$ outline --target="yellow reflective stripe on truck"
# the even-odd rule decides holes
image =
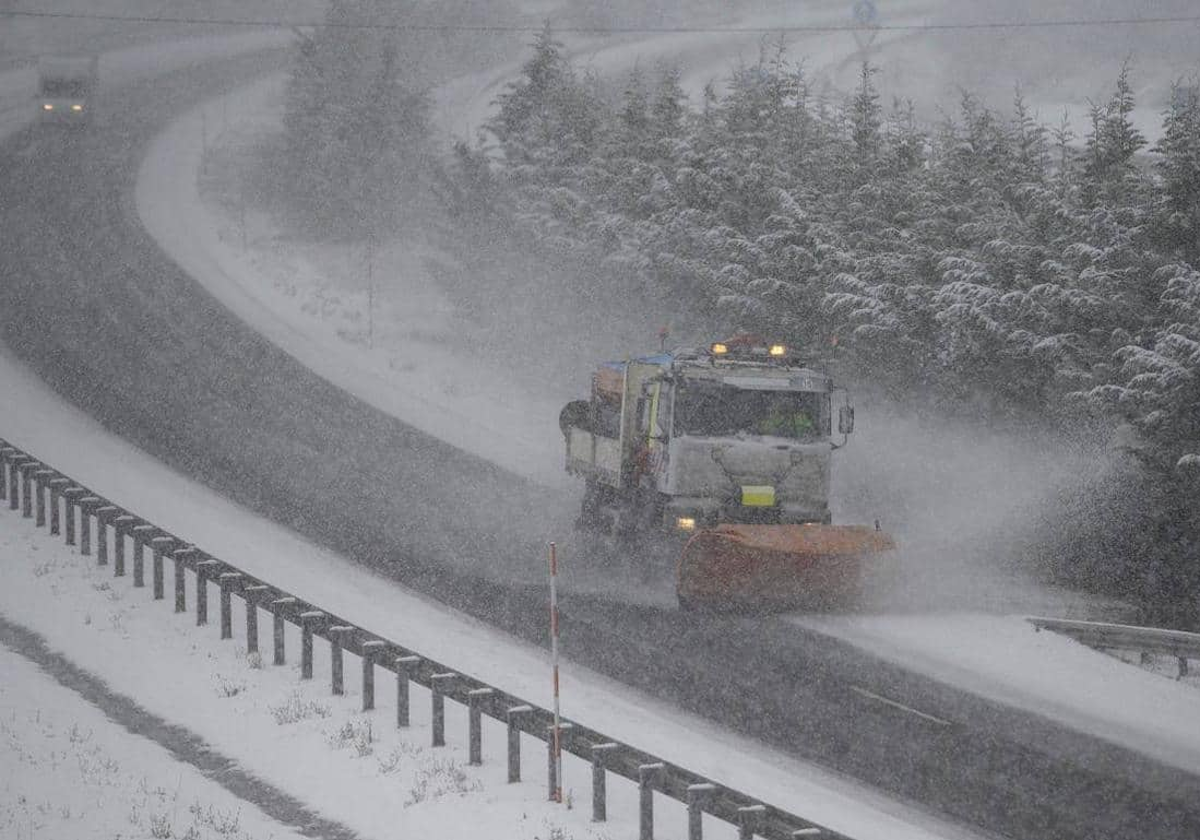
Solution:
[[[741,485],[742,506],[761,507],[767,507],[774,506],[776,501],[776,494],[775,487],[771,486],[749,485]]]

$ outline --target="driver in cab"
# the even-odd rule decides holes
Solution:
[[[788,400],[775,400],[766,413],[756,424],[754,430],[758,435],[792,438],[803,438],[813,435],[816,429],[814,420],[810,412]]]

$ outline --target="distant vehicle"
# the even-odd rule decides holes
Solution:
[[[49,56],[38,58],[38,85],[37,102],[40,120],[44,124],[76,125],[83,126],[91,125],[94,118],[95,93],[99,83],[98,56],[63,55]]]
[[[832,524],[828,502],[831,453],[841,447],[832,438],[834,384],[827,374],[812,368],[787,346],[739,335],[704,348],[687,348],[600,365],[592,377],[591,398],[568,403],[559,417],[566,444],[566,469],[586,481],[579,526],[623,539],[626,544],[639,533],[659,532],[683,547],[677,563],[676,593],[683,608],[761,607],[802,603],[855,605],[862,566],[869,557],[895,548],[892,538],[875,527]],[[845,436],[853,431],[853,409],[847,404],[837,411],[837,432]]]

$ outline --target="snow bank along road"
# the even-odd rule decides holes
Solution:
[[[49,138],[18,134],[0,152],[0,226],[6,241],[0,260],[0,325],[4,341],[53,386],[113,430],[236,499],[372,566],[387,569],[408,585],[531,641],[541,641],[544,596],[536,574],[541,551],[532,531],[555,533],[536,513],[556,509],[551,492],[406,427],[315,376],[243,325],[161,254],[132,220],[131,191],[140,156],[153,133],[196,97],[280,64],[281,55],[234,60],[110,92],[108,112],[122,115],[91,136]],[[565,602],[563,632],[575,660],[769,743],[971,823],[1009,836],[1073,838],[1172,838],[1200,836],[1197,776],[920,677],[835,641],[774,621],[702,618],[574,594]]]

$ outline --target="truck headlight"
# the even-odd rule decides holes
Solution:
[[[75,112],[81,112],[83,109],[83,105],[79,104],[72,104],[71,110]]]
[[[696,521],[694,517],[681,517],[676,518],[676,525],[679,530],[686,531],[694,531],[696,527]]]
[[[44,103],[42,107],[46,111],[53,111],[55,106],[51,103]]]

